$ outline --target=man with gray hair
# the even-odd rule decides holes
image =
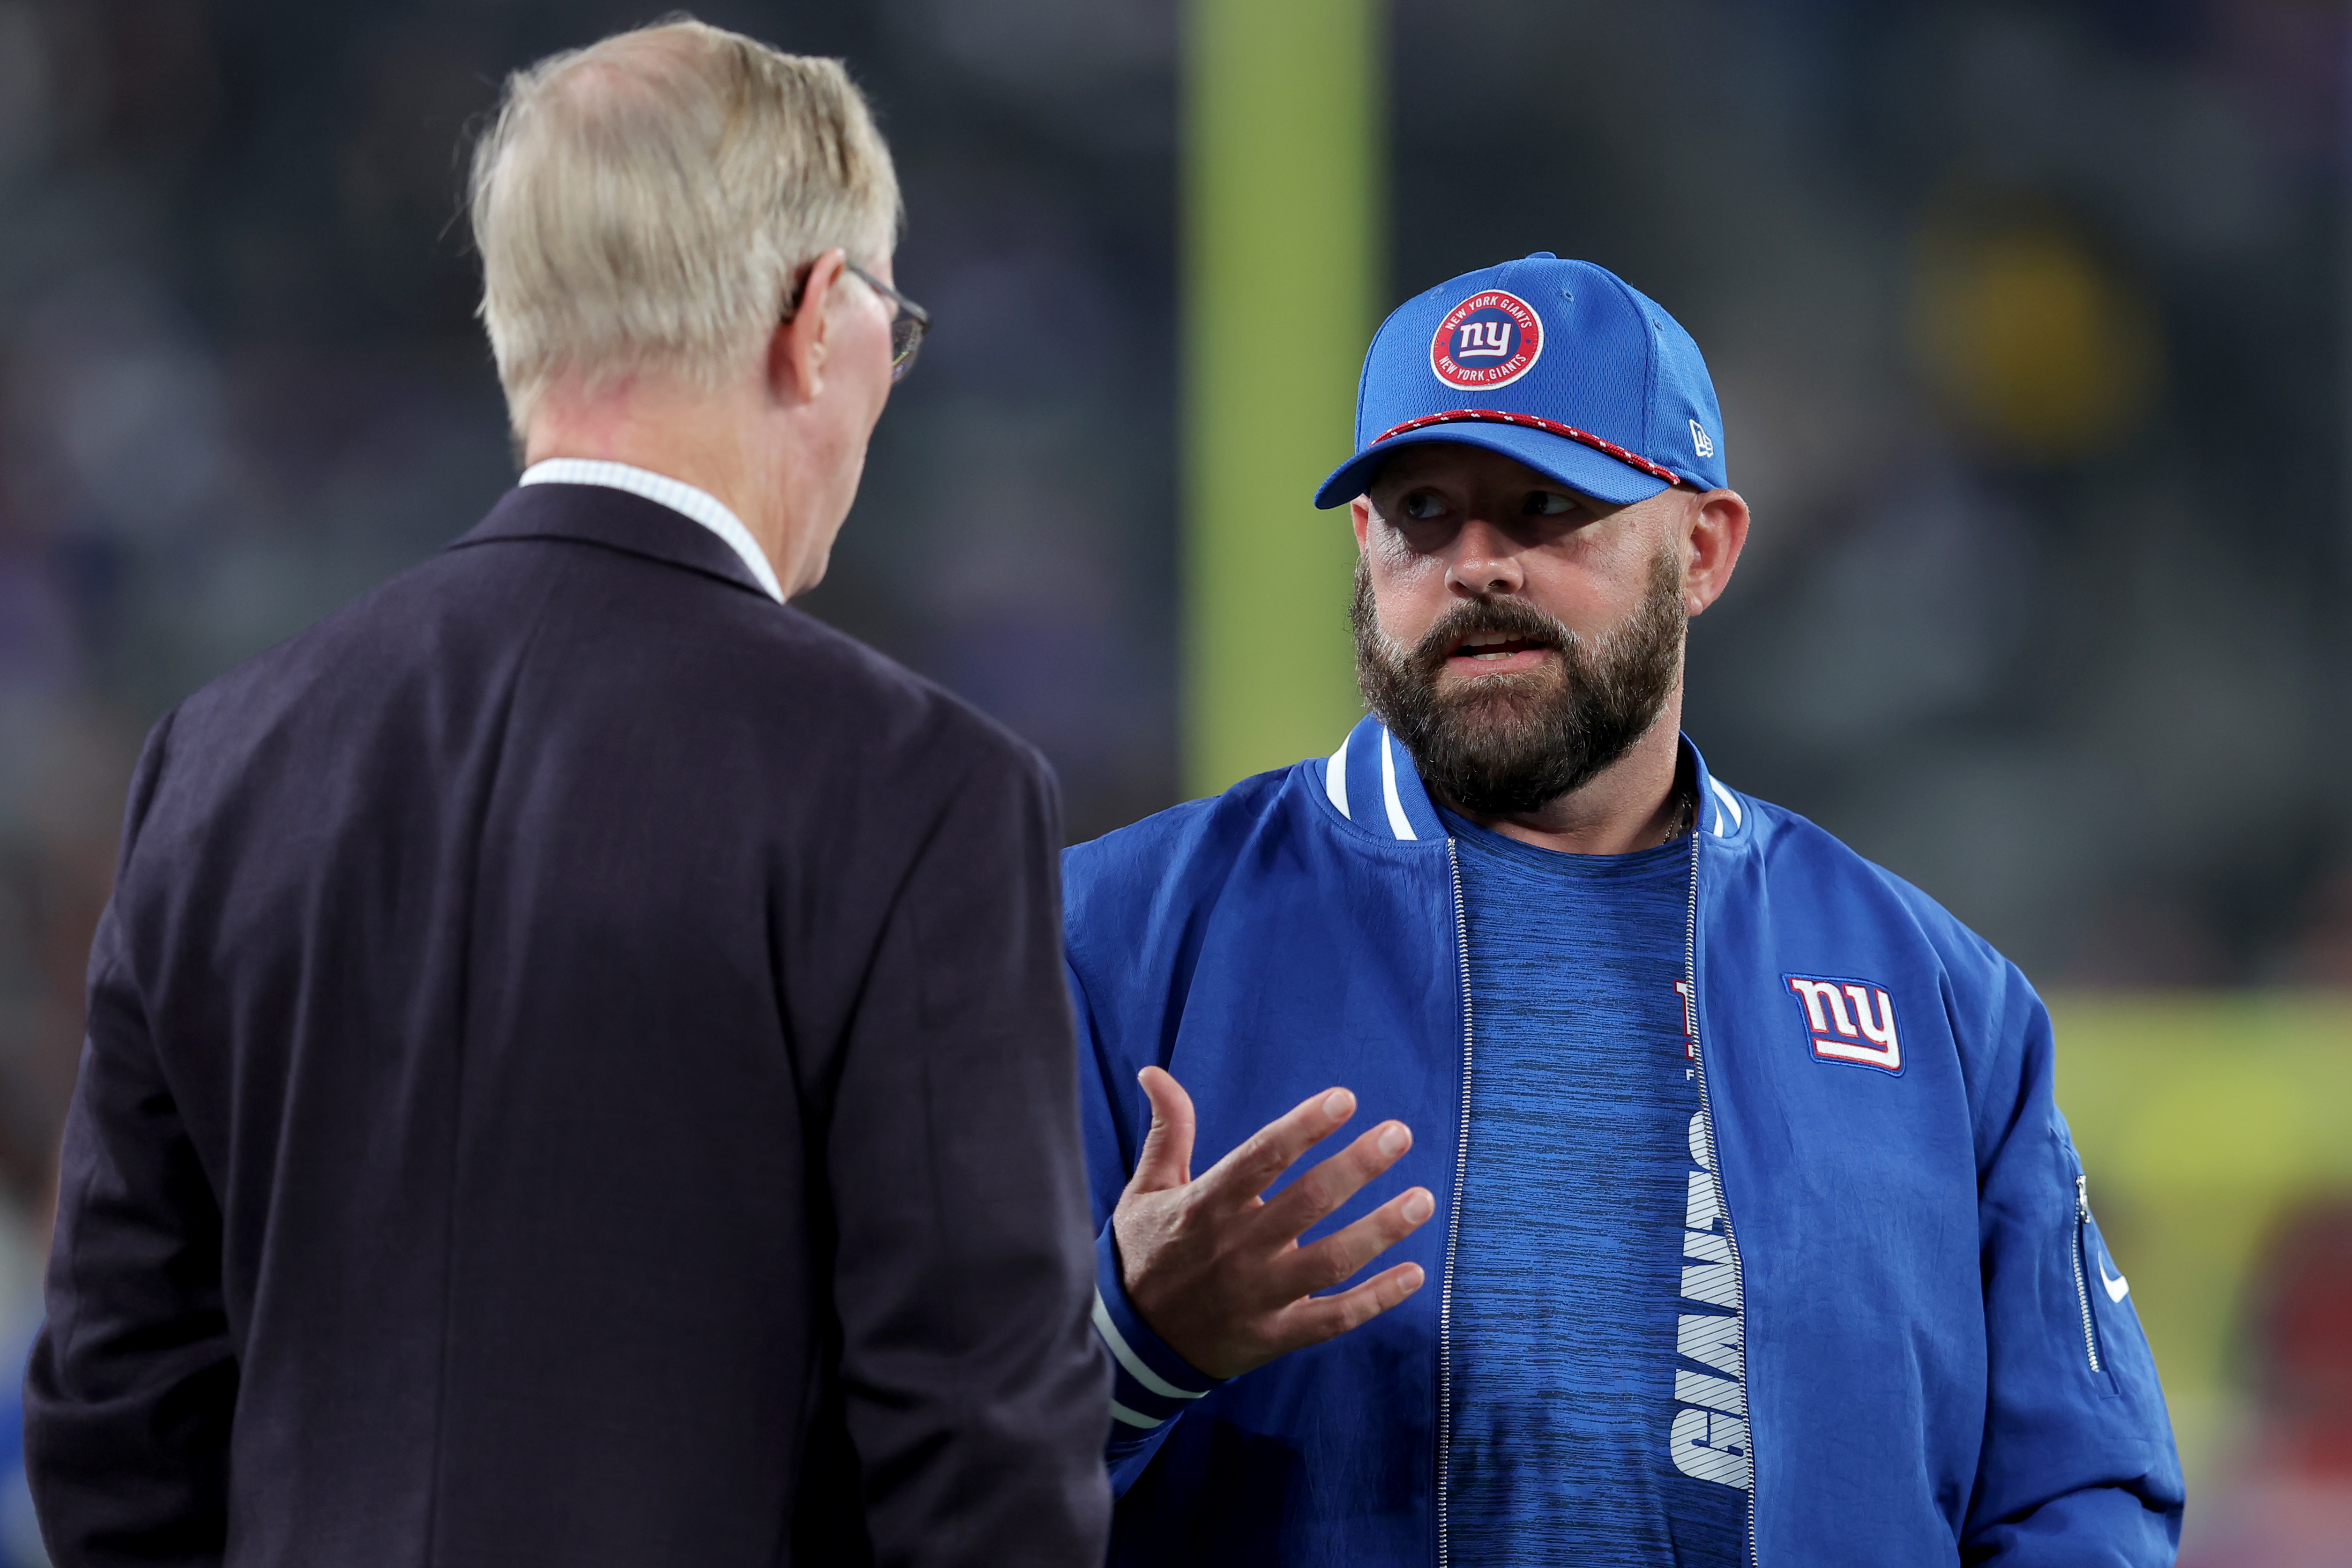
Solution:
[[[887,151],[843,70],[694,23],[627,33],[516,76],[475,163],[472,210],[485,269],[484,316],[528,465],[520,485],[449,550],[195,693],[155,727],[131,784],[116,888],[91,955],[89,1034],[66,1133],[47,1324],[27,1381],[28,1471],[58,1563],[627,1565],[1097,1563],[1105,1548],[1108,1374],[1088,1327],[1089,1238],[1059,939],[1056,796],[1034,752],[946,695],[784,605],[821,578],[891,384],[910,363],[927,319],[890,282],[899,197]]]

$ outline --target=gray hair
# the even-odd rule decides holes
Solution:
[[[740,369],[788,309],[801,268],[835,246],[870,267],[894,248],[901,211],[896,171],[865,100],[839,61],[784,54],[747,37],[690,20],[673,20],[551,57],[509,78],[499,112],[474,152],[469,208],[485,273],[481,309],[518,437],[555,377],[577,374],[593,384],[644,370],[677,374],[714,388]]]

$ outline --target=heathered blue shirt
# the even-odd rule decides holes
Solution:
[[[1588,1568],[1731,1568],[1745,1556],[1747,1465],[1684,1443],[1676,1463],[1677,1421],[1746,1450],[1735,1300],[1727,1275],[1684,1253],[1686,1211],[1712,1199],[1691,1126],[1701,1104],[1681,993],[1693,864],[1688,838],[1624,857],[1578,856],[1537,848],[1485,830],[1450,814],[1465,900],[1473,1014],[1470,1129],[1454,1280],[1447,1471],[1449,1555],[1461,1564],[1577,1564]]]

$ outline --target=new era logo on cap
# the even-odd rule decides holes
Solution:
[[[1315,498],[1318,506],[1340,506],[1366,489],[1392,451],[1423,442],[1452,441],[1495,449],[1583,494],[1612,504],[1636,501],[1676,482],[1711,489],[1726,483],[1720,450],[1720,418],[1713,386],[1696,345],[1663,309],[1602,268],[1541,253],[1458,278],[1398,307],[1376,335],[1364,366],[1358,405],[1356,455],[1328,478]]]

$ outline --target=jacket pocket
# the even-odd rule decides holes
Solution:
[[[2078,1167],[2074,1173],[2074,1211],[2070,1232],[2071,1264],[2079,1319],[2082,1355],[2089,1372],[2107,1397],[2114,1397],[2119,1391],[2101,1340],[2093,1291],[2107,1292],[2126,1283],[2119,1277],[2109,1284],[2087,1196],[2087,1179]]]

